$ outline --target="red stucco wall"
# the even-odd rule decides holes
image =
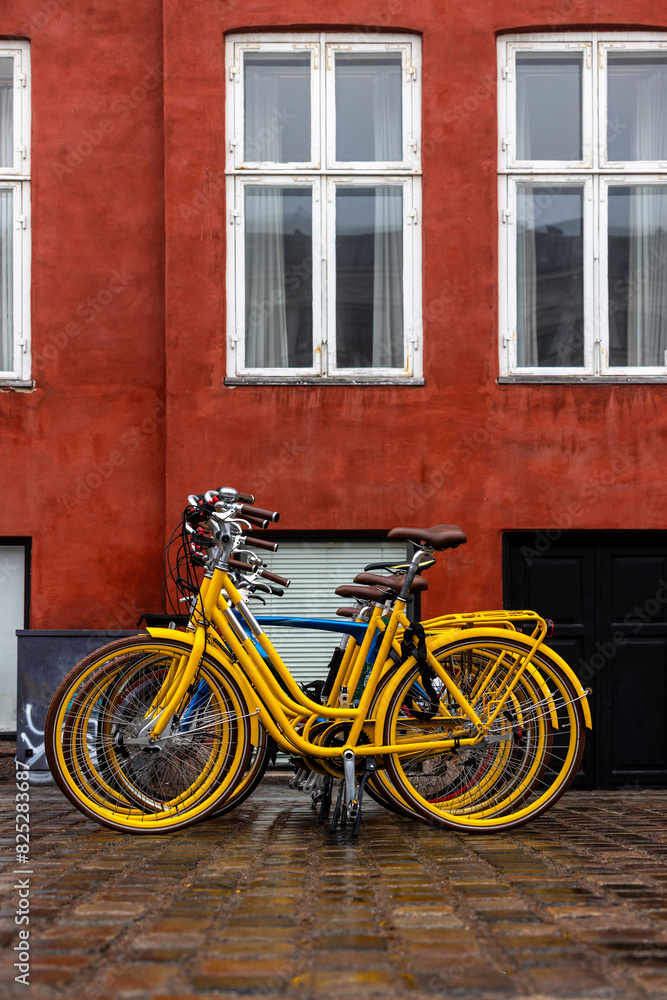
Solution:
[[[0,8],[0,36],[30,39],[32,64],[32,204],[33,238],[32,289],[33,391],[0,391],[3,474],[0,486],[1,534],[33,536],[31,627],[41,628],[133,627],[147,600],[158,600],[164,531],[164,403],[162,20],[159,0],[134,0],[133,4],[85,3],[80,0],[6,0]]]
[[[252,489],[259,479],[261,499],[282,509],[285,528],[386,529],[397,523],[459,522],[469,534],[469,545],[441,558],[424,603],[426,612],[501,604],[501,531],[522,528],[664,528],[667,479],[664,468],[666,386],[498,386],[497,170],[496,35],[507,30],[627,25],[655,27],[655,6],[647,2],[519,2],[452,5],[439,2],[340,2],[335,5],[294,0],[284,6],[266,2],[218,3],[204,13],[197,3],[169,1],[165,18],[167,158],[167,356],[169,421],[168,452],[185,460],[167,468],[167,506],[174,510],[192,482],[228,481]],[[217,197],[209,180],[224,169],[223,32],[242,29],[360,27],[419,31],[423,39],[423,215],[424,388],[224,387],[224,258],[226,225],[222,192]],[[192,449],[192,425],[176,417],[187,405],[207,434],[213,450]],[[195,219],[177,209],[192,205],[199,191],[209,195]],[[229,435],[229,427],[241,428],[239,449]],[[196,288],[199,309],[192,310],[192,291]]]
[[[496,606],[501,602],[501,537],[503,530],[534,528],[665,528],[667,483],[664,470],[666,386],[498,386],[495,39],[502,30],[633,26],[667,30],[649,0],[522,0],[456,5],[418,0],[409,2],[290,0],[289,4],[232,0],[136,0],[131,4],[44,0],[44,18],[36,25],[34,2],[7,0],[0,11],[0,35],[31,38],[33,79],[33,310],[34,392],[0,392],[3,461],[1,534],[33,536],[32,627],[128,627],[141,610],[158,607],[163,543],[189,492],[227,483],[255,492],[260,503],[281,509],[285,529],[384,530],[398,523],[458,522],[467,530],[470,544],[439,560],[424,611]],[[228,225],[220,176],[224,169],[224,33],[235,29],[360,28],[419,31],[423,39],[423,215],[424,387],[225,387],[225,247]]]

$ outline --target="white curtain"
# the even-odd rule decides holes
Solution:
[[[245,210],[246,314],[246,368],[287,367],[289,363],[285,298],[285,274],[282,191],[279,187],[246,188]],[[277,74],[268,73],[266,66],[253,70],[249,65],[246,80],[246,120],[251,123],[252,135],[246,130],[246,154],[249,159],[278,162],[281,157],[281,134],[272,121],[278,83]]]
[[[403,207],[402,188],[388,187],[375,187],[374,283],[373,298],[373,337],[372,360],[373,367],[399,368],[404,366],[403,347]],[[373,85],[375,158],[379,161],[401,161],[401,78],[395,67],[378,67],[375,70]]]
[[[530,188],[519,188],[517,192],[517,366],[522,367],[534,367],[538,365],[536,294],[537,290],[534,218],[532,193]],[[517,143],[517,157],[527,160],[531,158],[532,152],[530,139],[531,133],[526,94],[526,80],[517,83],[517,111],[516,115]]]
[[[628,366],[664,366],[667,346],[667,187],[643,185],[633,188],[630,200],[630,235],[628,317]],[[633,160],[663,160],[667,146],[667,72],[661,68],[641,76],[635,87],[635,117],[631,148]]]
[[[373,68],[373,110],[374,132],[374,160],[383,162],[402,161],[402,129],[401,78],[400,65],[378,66]]]
[[[529,112],[527,98],[527,79],[522,79],[517,81],[517,89],[516,128],[517,133],[516,142],[516,154],[518,159],[525,160],[529,160],[532,158],[531,135]]]
[[[522,367],[534,367],[539,364],[537,334],[537,273],[536,263],[534,205],[532,188],[519,187],[517,191],[517,366]]]
[[[0,189],[0,371],[13,371],[13,250],[12,246],[13,232],[13,193],[11,189]]]
[[[0,371],[12,371],[13,367],[13,253],[12,249],[13,227],[13,194],[11,190],[0,190]],[[0,166],[13,166],[13,84],[11,79],[0,81]],[[13,60],[1,60],[2,63],[9,62],[13,70]]]
[[[283,197],[280,187],[246,188],[245,211],[245,251],[246,277],[245,286],[246,308],[246,367],[256,368],[287,367],[289,363],[285,293],[285,271],[283,225]]]
[[[643,185],[632,189],[630,204],[630,243],[628,289],[628,336],[627,365],[632,366],[664,366],[667,347],[667,187]]]
[[[403,350],[403,208],[402,189],[394,187],[376,187],[375,193],[374,280],[373,317],[373,350],[372,361],[373,367],[404,367]]]
[[[13,83],[11,79],[0,79],[0,166],[13,166],[13,101],[14,97],[13,90]],[[0,63],[10,62],[13,68],[13,60],[0,60]]]
[[[270,162],[282,162],[282,131],[276,118],[275,112],[280,80],[277,70],[272,71],[265,65],[255,67],[248,61],[245,70],[245,143],[244,158],[249,161]]]

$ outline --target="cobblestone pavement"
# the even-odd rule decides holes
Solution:
[[[14,787],[0,786],[3,843],[1,939],[3,946],[1,997],[29,996],[34,1000],[192,1000],[206,996],[332,1000],[366,997],[421,1000],[442,995],[472,1000],[602,997],[630,1000],[667,997],[667,792],[568,793],[551,812],[512,834],[479,837],[449,833],[398,818],[369,802],[358,842],[317,826],[307,798],[273,781],[229,815],[165,837],[120,835],[87,821],[52,787],[31,787],[31,841],[30,876],[14,874]],[[29,877],[30,988],[14,982],[18,930],[13,918],[20,905],[17,881]]]

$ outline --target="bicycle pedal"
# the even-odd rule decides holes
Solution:
[[[303,782],[309,773],[306,769],[301,768],[297,770],[288,782],[288,787],[293,790],[299,790]]]

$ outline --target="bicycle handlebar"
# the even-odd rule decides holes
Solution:
[[[272,552],[278,552],[278,543],[268,541],[260,538],[256,538],[253,536],[244,536],[243,543],[252,547],[266,550]]]
[[[261,518],[246,514],[245,513],[244,519],[252,525],[264,529],[268,528],[270,521],[265,518]]]
[[[209,536],[197,534],[191,535],[191,541],[195,544],[207,549],[215,547],[218,543],[215,539]]]
[[[258,575],[287,589],[291,585],[291,580],[273,573],[265,569],[259,569]],[[252,572],[256,571],[257,567],[233,558],[229,558],[228,563],[231,568],[245,572]]]
[[[244,503],[241,506],[240,511],[243,516],[247,516],[248,515],[264,519],[268,519],[269,521],[278,522],[280,517],[280,513],[248,505]]]
[[[198,551],[193,550],[192,558],[196,565],[208,564],[209,570],[220,555],[216,552],[204,556],[203,550],[213,549],[219,544],[227,545],[234,537],[232,552],[241,543],[253,548],[274,552],[278,551],[278,544],[243,534],[243,523],[250,530],[254,527],[267,528],[270,522],[277,522],[280,516],[278,512],[254,506],[254,495],[243,494],[231,487],[220,487],[201,494],[188,495],[188,506],[184,514],[184,526],[190,534],[193,545],[198,547]],[[248,552],[249,562],[228,558],[228,566],[245,574],[251,573],[269,580],[283,588],[290,587],[290,580],[267,570],[259,557],[253,557]],[[206,521],[213,536],[204,534],[202,530]]]
[[[291,580],[283,577],[264,569],[260,571],[259,575],[283,587],[288,588],[291,584]]]

